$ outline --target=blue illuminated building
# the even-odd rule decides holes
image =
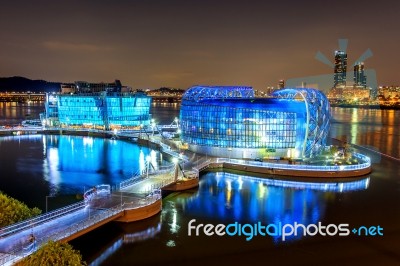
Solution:
[[[208,155],[235,158],[252,158],[277,157],[308,158],[317,154],[324,148],[329,128],[330,115],[329,110],[329,102],[323,93],[314,89],[299,88],[278,90],[272,94],[273,98],[256,98],[252,87],[212,86],[194,86],[187,90],[182,99],[180,115],[181,131],[181,140],[188,144],[190,150]]]
[[[131,128],[139,127],[149,125],[151,120],[150,110],[151,98],[142,92],[123,92],[115,86],[110,86],[110,90],[105,84],[88,84],[84,92],[81,92],[82,85],[73,86],[72,92],[48,95],[46,99],[46,125],[54,126],[83,127],[110,130],[110,129]],[[89,85],[93,85],[92,91]]]

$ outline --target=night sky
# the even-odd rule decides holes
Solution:
[[[43,79],[51,81],[70,82],[81,80],[96,82],[110,82],[117,79],[134,88],[157,88],[163,86],[186,88],[196,84],[219,85],[248,85],[260,90],[270,85],[276,86],[277,80],[332,73],[332,69],[315,59],[316,52],[320,51],[333,61],[333,51],[338,48],[338,38],[349,39],[347,52],[350,65],[369,47],[375,55],[365,61],[366,67],[376,69],[379,85],[400,84],[399,66],[400,58],[399,48],[400,38],[400,1],[231,1],[186,0],[94,1],[54,1],[2,1],[0,7],[0,76],[23,76],[33,79]]]

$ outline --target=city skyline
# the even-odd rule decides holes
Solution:
[[[126,85],[135,88],[147,88],[172,87],[187,88],[195,84],[246,85],[262,90],[269,86],[278,86],[278,80],[333,73],[331,69],[315,59],[315,54],[320,51],[333,61],[338,39],[349,39],[347,53],[349,62],[353,62],[368,48],[375,54],[365,62],[365,69],[376,69],[379,85],[400,84],[397,72],[400,56],[396,51],[400,25],[395,22],[400,5],[395,1],[384,1],[377,4],[338,1],[329,4],[312,1],[300,3],[265,3],[253,0],[250,4],[237,1],[176,1],[123,1],[112,4],[100,1],[57,3],[43,1],[32,7],[27,7],[26,2],[6,3],[0,11],[1,30],[0,41],[0,76],[24,76],[29,78],[63,82],[82,80],[94,82],[108,82],[119,78]],[[343,6],[342,19],[337,19],[335,8],[339,5]]]

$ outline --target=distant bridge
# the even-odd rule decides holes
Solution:
[[[153,98],[153,102],[160,103],[180,103],[182,99],[182,96],[156,96],[148,95]]]
[[[0,93],[0,102],[19,102],[23,103],[32,101],[33,102],[41,101],[45,101],[45,98],[46,94],[44,93],[31,93],[27,92],[23,93],[15,92],[7,93],[9,92],[5,93]]]

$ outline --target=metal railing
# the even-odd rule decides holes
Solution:
[[[289,164],[273,163],[253,161],[235,159],[219,158],[215,159],[217,163],[222,163],[227,162],[235,164],[251,166],[256,166],[274,169],[291,170],[296,170],[319,171],[348,171],[365,169],[371,167],[371,162],[370,158],[362,154],[354,153],[353,156],[358,159],[364,161],[360,164],[346,165],[336,165],[332,166],[316,165],[303,165]]]
[[[148,194],[152,193],[155,191],[159,190],[164,187],[176,181],[174,176],[167,176],[167,177],[157,182],[153,183],[149,186],[148,186],[142,190],[139,191],[139,193]]]
[[[159,145],[160,145],[162,152],[164,152],[172,156],[180,159],[184,161],[185,162],[189,161],[187,157],[182,154],[179,153],[173,150],[169,145],[165,144],[158,140],[153,140],[151,141]]]
[[[106,209],[72,225],[62,230],[49,235],[45,235],[35,240],[35,246],[38,247],[43,244],[47,243],[50,240],[57,241],[65,239],[86,229],[90,227],[95,225],[100,222],[117,215],[125,210],[135,209],[146,206],[152,204],[161,198],[161,193],[154,193],[154,190],[151,195],[147,197],[142,200],[130,203],[125,203],[121,205],[117,205],[113,207]],[[8,253],[4,254],[0,254],[0,265],[3,265],[7,263],[11,263],[21,259],[35,251],[35,248],[30,249],[28,250],[21,245],[18,246],[18,247]]]
[[[63,230],[46,237],[46,236],[42,238],[40,242],[44,243],[50,240],[56,241],[64,239],[69,237],[98,223],[109,218],[122,212],[124,208],[120,205],[117,205],[111,208],[107,209],[106,209],[101,212],[91,216],[88,218],[84,220],[74,224]]]
[[[209,159],[204,162],[200,164],[195,167],[192,168],[197,171],[198,172],[199,172],[209,167],[209,164],[212,163],[211,159]]]
[[[153,189],[150,194],[146,197],[138,201],[134,202],[124,202],[122,206],[123,210],[130,210],[139,208],[147,206],[152,204],[156,202],[157,200],[161,199],[161,193],[160,189]]]
[[[48,240],[52,240],[56,241],[61,240],[67,238],[100,222],[118,214],[125,210],[140,208],[151,204],[155,202],[161,198],[161,194],[155,194],[151,197],[147,197],[142,201],[137,201],[134,203],[126,203],[109,208],[102,211],[101,212],[91,216],[84,220],[74,224],[71,226],[61,231],[55,233],[45,238],[47,239],[41,239],[41,242],[47,242]]]
[[[123,181],[119,183],[119,189],[121,190],[128,187],[133,185],[147,178],[147,176],[151,177],[152,176],[164,174],[169,173],[174,169],[175,165],[173,164],[170,165],[162,166],[154,172],[152,172],[147,175],[148,174],[134,175],[133,177]]]
[[[135,184],[141,181],[142,179],[143,181],[143,176],[141,175],[134,175],[133,177],[128,179],[121,182],[120,182],[119,186],[119,190],[121,190],[125,188]]]
[[[97,196],[98,195],[109,195],[111,192],[111,186],[108,184],[100,184],[102,185],[97,185],[94,187],[88,190],[84,193],[84,200],[86,201],[90,201],[92,198]]]
[[[11,226],[4,227],[0,229],[0,237],[4,237],[24,230],[43,223],[48,221],[70,213],[76,211],[85,207],[85,201],[81,201],[74,204],[52,211],[24,221],[10,225]]]

